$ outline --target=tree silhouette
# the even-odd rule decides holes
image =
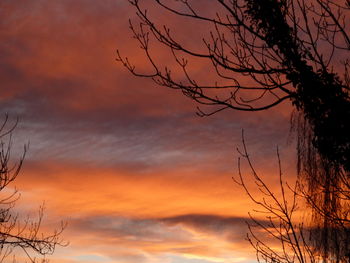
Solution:
[[[136,76],[151,78],[158,85],[181,90],[183,94],[199,103],[213,108],[207,112],[198,107],[198,114],[202,116],[210,115],[222,110],[229,109],[248,111],[257,111],[269,109],[286,100],[290,100],[298,111],[301,111],[313,130],[313,144],[322,156],[350,171],[350,102],[349,92],[350,86],[348,53],[350,48],[350,36],[348,30],[350,6],[348,1],[316,0],[264,0],[258,1],[250,0],[222,0],[210,1],[210,8],[219,10],[212,16],[206,15],[201,4],[189,0],[173,1],[154,0],[153,2],[170,14],[204,23],[209,32],[207,39],[203,31],[202,45],[198,44],[198,50],[187,48],[186,43],[181,43],[176,37],[176,31],[180,31],[155,22],[148,14],[147,9],[143,9],[139,0],[129,0],[130,4],[136,9],[139,23],[133,24],[130,20],[130,27],[135,38],[148,59],[151,73],[138,72],[134,66],[117,51],[117,59]],[[200,59],[209,61],[217,75],[211,82],[203,84],[203,80],[194,78],[189,67],[191,60]],[[164,65],[156,61],[157,51],[152,50],[150,44],[152,40],[166,47],[183,73],[181,77],[174,74],[168,62]],[[176,7],[174,3],[181,5]]]
[[[324,261],[332,257],[334,262],[339,262],[340,258],[349,257],[348,251],[350,251],[350,193],[350,186],[349,175],[337,165],[321,156],[312,144],[312,131],[309,124],[300,116],[296,116],[300,119],[295,121],[298,123],[297,130],[298,136],[297,145],[299,154],[298,157],[298,167],[300,186],[300,193],[306,200],[313,212],[313,224],[314,230],[311,237],[314,242],[314,246],[323,253]]]
[[[278,187],[270,187],[256,170],[251,157],[248,152],[244,137],[242,132],[242,147],[238,150],[240,154],[238,161],[238,176],[232,179],[242,187],[255,206],[253,212],[248,213],[251,220],[247,221],[249,231],[246,238],[255,249],[258,262],[279,263],[300,263],[329,262],[350,262],[349,215],[349,183],[347,187],[332,186],[333,191],[340,197],[336,200],[346,200],[347,212],[342,214],[340,210],[331,210],[315,201],[315,196],[304,189],[303,177],[298,177],[294,184],[289,179],[288,183],[283,174],[280,155],[277,147],[277,156],[278,176]],[[329,223],[325,232],[325,227],[313,223],[315,215],[325,218]],[[244,173],[244,164],[250,171],[249,175]],[[323,187],[322,182],[316,186],[318,190]],[[310,204],[314,214],[309,215]],[[327,251],[323,250],[326,246],[323,242],[327,242]],[[328,238],[323,237],[327,232]]]
[[[15,187],[12,191],[9,186],[18,176],[22,166],[27,149],[27,146],[24,147],[23,155],[18,162],[13,164],[10,159],[12,142],[11,137],[12,132],[16,125],[14,125],[7,130],[8,118],[7,115],[0,129],[0,262],[8,262],[13,255],[12,261],[16,263],[16,254],[21,251],[25,254],[28,260],[33,263],[38,262],[48,262],[45,258],[45,256],[53,253],[57,245],[67,245],[60,237],[60,236],[66,225],[62,223],[60,227],[51,233],[41,233],[41,226],[44,213],[44,208],[42,205],[39,209],[37,219],[28,218],[22,219],[19,216],[14,210],[16,202],[21,196]],[[35,254],[40,255],[40,258],[35,257]]]
[[[163,1],[159,0],[147,1],[147,8],[142,6],[145,1],[137,0],[128,0],[135,9],[139,22],[135,23],[130,20],[130,28],[149,62],[149,73],[139,72],[127,57],[123,57],[117,51],[117,59],[134,75],[151,79],[158,85],[180,90],[186,96],[204,106],[198,107],[198,114],[203,117],[228,109],[247,111],[259,111],[268,109],[289,100],[295,109],[292,125],[297,134],[298,164],[299,179],[308,185],[300,190],[313,209],[314,221],[320,230],[312,238],[318,250],[323,251],[324,261],[333,254],[348,249],[343,237],[348,238],[349,216],[350,138],[350,87],[349,61],[350,40],[349,21],[350,1],[319,0],[216,0],[206,2],[185,0]],[[206,30],[199,29],[184,41],[179,35],[180,28],[170,28],[149,11],[151,4],[155,7],[161,8],[165,13],[184,20],[188,23],[201,23]],[[196,76],[190,65],[198,60],[206,63],[215,74],[210,81]],[[168,50],[176,66],[168,60],[162,64],[157,58],[157,50],[152,49],[154,42]],[[189,39],[194,39],[196,34],[201,41],[194,46],[189,44]],[[176,70],[181,69],[182,75]]]

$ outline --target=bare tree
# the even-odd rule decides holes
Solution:
[[[330,216],[334,211],[344,219],[348,218],[348,188],[350,176],[350,78],[349,70],[350,33],[350,2],[346,0],[214,0],[207,1],[183,0],[164,1],[160,0],[128,0],[137,13],[138,22],[130,21],[130,28],[149,62],[149,72],[139,72],[127,57],[123,57],[117,51],[117,59],[134,75],[151,79],[158,85],[180,90],[186,96],[202,105],[198,110],[199,116],[206,116],[228,109],[254,112],[269,109],[285,101],[290,101],[294,106],[296,113],[291,124],[297,135],[298,163],[298,172],[308,187],[300,189],[313,211],[315,219],[319,225],[322,238],[318,248],[323,251],[324,259],[328,258],[328,253],[336,253],[341,229],[335,217]],[[180,38],[183,29],[176,27],[171,28],[154,14],[154,8],[189,24],[203,25],[184,38]],[[200,77],[191,69],[191,64],[199,61],[211,66],[206,69],[211,79]],[[164,47],[173,59],[174,64],[167,59],[164,64],[157,59],[158,47]],[[190,38],[197,42],[192,46]]]
[[[14,210],[17,200],[21,197],[16,187],[11,190],[10,185],[18,176],[22,166],[27,149],[27,146],[24,146],[23,154],[17,163],[13,163],[10,158],[12,142],[11,135],[16,124],[7,129],[8,118],[7,115],[5,120],[0,128],[0,262],[8,262],[9,259],[16,263],[16,258],[15,254],[22,250],[31,263],[38,262],[48,262],[45,258],[45,256],[53,253],[57,245],[64,245],[68,244],[60,238],[61,234],[66,225],[62,222],[60,227],[51,233],[43,233],[41,229],[42,221],[44,213],[44,208],[42,205],[39,209],[37,218],[33,219],[20,217]],[[39,259],[34,255],[40,255]]]
[[[238,160],[238,177],[232,179],[242,187],[257,208],[251,213],[249,213],[250,221],[247,222],[249,230],[247,239],[255,250],[258,261],[269,262],[287,263],[330,262],[350,262],[350,253],[349,234],[350,228],[349,213],[342,214],[339,210],[331,211],[323,205],[319,206],[318,202],[314,202],[315,197],[308,191],[304,191],[303,177],[297,176],[294,185],[286,182],[282,172],[281,159],[277,148],[278,180],[278,188],[273,190],[263,179],[256,170],[249,155],[243,134],[242,135],[243,148],[239,150],[240,156]],[[349,190],[344,191],[344,187],[338,186],[332,186],[335,192],[343,197],[342,201],[343,205],[350,206]],[[314,221],[316,215],[328,220],[327,230],[329,235],[336,233],[339,236],[326,239],[322,236],[326,233],[324,226],[319,227],[318,220]],[[250,171],[251,177],[243,173],[242,163],[245,163]],[[324,245],[325,240],[329,242],[327,253],[325,256]],[[322,187],[327,188],[317,183],[317,190],[322,190]],[[307,215],[312,210],[312,216]],[[247,183],[254,182],[253,186]],[[318,240],[322,245],[315,243]],[[314,205],[310,209],[310,203]],[[325,194],[321,191],[320,195]]]
[[[186,96],[208,108],[204,110],[198,107],[198,114],[202,116],[210,115],[222,110],[229,109],[247,111],[258,111],[268,109],[288,100],[301,112],[312,128],[313,133],[312,142],[322,156],[350,170],[350,121],[349,74],[349,61],[348,57],[350,48],[349,21],[349,1],[319,0],[220,0],[202,1],[180,0],[168,1],[156,0],[152,1],[128,0],[135,9],[139,22],[134,23],[130,20],[130,28],[149,62],[149,73],[139,72],[128,59],[117,53],[117,59],[132,73],[137,76],[151,78],[158,85],[180,90]],[[161,8],[167,16],[175,15],[179,20],[183,19],[188,23],[201,23],[206,30],[197,30],[187,37],[187,41],[180,41],[181,28],[168,28],[165,21],[160,21],[146,9]],[[205,70],[215,72],[215,76],[210,81],[194,77],[190,65],[198,59],[213,66]],[[157,60],[158,50],[151,50],[154,43],[161,44],[171,55],[177,67],[171,67],[172,62],[161,63]],[[189,45],[188,39],[196,39],[196,45]],[[182,75],[177,75],[178,69],[182,70]]]

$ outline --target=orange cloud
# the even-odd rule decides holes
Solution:
[[[215,174],[202,172],[200,176],[192,173],[191,170],[163,171],[139,173],[94,167],[73,167],[66,164],[62,165],[50,164],[46,165],[42,164],[33,169],[30,167],[25,169],[25,174],[19,178],[17,182],[20,188],[46,200],[46,202],[65,214],[79,212],[89,214],[101,213],[122,214],[126,216],[140,217],[166,217],[192,213],[226,215],[245,215],[247,202],[244,198],[238,198],[233,192],[237,189],[231,179],[230,174]]]

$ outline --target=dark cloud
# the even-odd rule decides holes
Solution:
[[[194,229],[198,231],[209,233],[219,236],[227,238],[233,242],[239,242],[243,240],[246,236],[247,230],[248,230],[246,222],[251,220],[249,218],[239,217],[228,217],[213,215],[206,215],[190,214],[186,215],[183,215],[161,219],[168,224],[180,224],[185,225]]]
[[[178,216],[165,218],[161,219],[161,221],[171,225],[180,225],[188,227],[201,233],[210,234],[220,239],[226,240],[233,245],[245,242],[249,246],[247,239],[247,235],[252,236],[249,232],[248,225],[250,226],[252,231],[256,237],[270,245],[280,245],[280,240],[269,233],[260,226],[263,226],[268,228],[272,227],[270,220],[259,219],[258,217],[254,217],[254,221],[249,217],[229,217],[214,215],[192,214],[187,214]],[[278,226],[279,222],[275,222],[275,225]]]
[[[137,243],[142,242],[152,242],[156,243],[167,242],[182,242],[191,238],[191,235],[186,231],[178,227],[170,227],[163,223],[157,220],[140,218],[129,218],[121,216],[104,216],[99,215],[95,216],[87,216],[70,220],[70,226],[72,230],[78,232],[93,233],[99,236],[104,236],[107,243],[109,239],[127,242],[133,242]]]
[[[211,234],[220,238],[227,238],[231,242],[241,242],[246,236],[248,230],[247,226],[247,222],[251,223],[251,219],[243,217],[228,217],[213,215],[187,214],[173,217],[161,218],[129,218],[121,216],[89,216],[72,219],[70,223],[71,228],[75,231],[86,231],[94,233],[104,236],[108,236],[111,238],[139,241],[159,242],[172,241],[182,242],[187,240],[191,240],[191,234],[184,229],[183,226],[197,231],[203,233]],[[267,221],[260,220],[259,222],[267,225]]]

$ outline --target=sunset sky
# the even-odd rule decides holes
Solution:
[[[12,121],[19,117],[19,123],[13,135],[13,159],[19,158],[24,144],[30,144],[22,172],[14,184],[22,194],[18,208],[23,215],[38,208],[45,201],[45,229],[54,229],[62,219],[69,224],[62,237],[70,242],[69,246],[57,249],[50,259],[54,263],[99,263],[178,263],[255,262],[255,253],[245,239],[247,230],[245,222],[252,207],[245,193],[230,178],[237,175],[237,149],[241,144],[241,129],[245,131],[246,142],[257,169],[273,187],[278,169],[276,162],[276,145],[280,148],[283,168],[286,174],[293,175],[295,164],[289,129],[291,108],[288,102],[271,110],[257,113],[228,111],[202,118],[195,114],[197,105],[177,91],[156,86],[148,80],[132,76],[116,59],[116,49],[142,68],[147,69],[147,65],[128,27],[128,18],[135,18],[134,12],[126,0],[4,0],[0,2],[0,90],[0,110],[3,117],[7,112]],[[206,65],[196,64],[196,76],[206,76]],[[183,34],[191,34],[189,26]],[[166,12],[158,15],[166,18]]]

